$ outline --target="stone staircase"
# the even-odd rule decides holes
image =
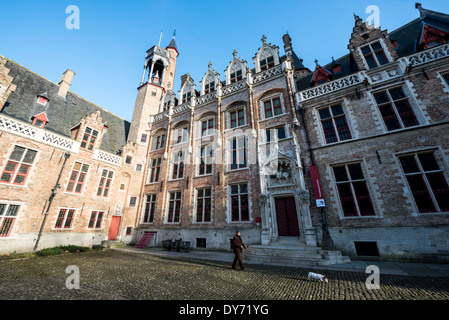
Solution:
[[[311,247],[299,242],[298,238],[290,238],[282,239],[273,242],[268,245],[250,245],[247,250],[243,250],[242,257],[249,262],[283,264],[299,266],[326,266],[336,264],[342,264],[351,262],[350,258],[346,256],[342,256],[341,252],[337,250],[331,251],[324,250],[319,247]]]

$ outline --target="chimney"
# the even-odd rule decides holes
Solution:
[[[65,98],[69,89],[71,85],[72,80],[75,74],[72,70],[69,70],[65,71],[60,82],[59,83],[59,88],[58,95]]]

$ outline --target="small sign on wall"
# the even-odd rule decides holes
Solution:
[[[322,194],[320,182],[319,177],[318,170],[316,165],[312,165],[314,166],[310,166],[311,177],[315,196],[316,202],[317,207],[325,207],[325,202]]]

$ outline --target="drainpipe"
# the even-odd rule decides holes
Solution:
[[[56,183],[54,187],[51,191],[51,194],[49,199],[49,203],[42,222],[36,242],[34,247],[33,252],[35,252],[38,246],[40,238],[41,238],[43,229],[53,200],[61,186],[59,184],[60,179],[65,166],[66,162],[70,156],[70,152],[65,152],[63,156],[64,156],[64,161],[57,179]]]
[[[320,211],[322,219],[322,248],[325,250],[335,250],[335,246],[331,237],[330,234],[327,223],[326,214],[324,207],[320,207]],[[300,107],[298,107],[299,110],[301,115],[301,119],[304,125],[306,140],[307,145],[307,149],[309,153],[312,165],[315,165],[315,161],[313,152],[312,152],[310,140],[306,122],[305,119],[304,112],[304,108]]]

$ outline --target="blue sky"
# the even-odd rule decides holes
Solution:
[[[280,46],[280,55],[284,55],[282,37],[287,31],[292,39],[293,49],[310,69],[314,68],[316,59],[323,65],[348,53],[347,47],[354,23],[353,14],[357,14],[365,21],[370,14],[365,12],[368,5],[376,5],[380,11],[380,28],[391,31],[417,18],[419,14],[415,7],[415,0],[329,0],[313,1],[297,0],[293,1],[243,0],[238,1],[144,0],[111,1],[101,0],[47,0],[43,1],[15,0],[2,3],[0,54],[58,84],[64,70],[73,69],[76,74],[72,84],[71,91],[126,120],[131,120],[138,87],[142,74],[146,49],[158,44],[162,32],[161,46],[166,48],[176,28],[176,41],[179,53],[174,88],[176,94],[179,89],[181,76],[189,72],[197,86],[207,70],[209,61],[224,81],[224,71],[232,59],[232,51],[237,49],[237,55],[248,62],[249,67],[253,67],[252,59],[261,45],[262,34],[266,36],[268,42]],[[69,16],[65,9],[70,5],[76,5],[80,11],[80,29],[66,29],[66,21]],[[426,9],[449,13],[449,0],[419,0]]]

